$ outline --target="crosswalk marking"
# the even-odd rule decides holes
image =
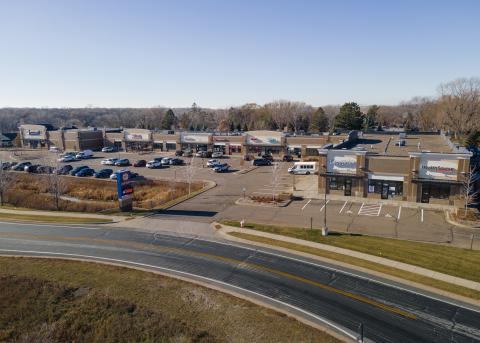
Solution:
[[[362,203],[362,204],[358,212],[358,215],[371,216],[379,216],[381,212],[382,206],[382,204],[368,204]]]

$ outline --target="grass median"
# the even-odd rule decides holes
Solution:
[[[120,342],[190,342],[209,343],[230,341],[237,342],[339,342],[337,339],[286,316],[229,295],[190,283],[138,270],[86,262],[47,259],[0,257],[0,305],[3,309],[0,318],[0,341],[30,342],[35,341]]]
[[[106,218],[80,217],[61,216],[45,215],[24,214],[10,213],[0,213],[0,220],[28,221],[37,222],[60,223],[108,223],[112,222],[112,219]]]
[[[389,275],[439,289],[473,299],[480,300],[480,292],[474,290],[427,277],[417,274],[390,267],[380,264],[337,253],[288,242],[272,239],[254,235],[238,232],[230,232],[229,235],[239,238],[270,245],[306,253],[334,260]]]
[[[408,241],[393,239],[352,234],[347,234],[332,232],[326,237],[322,236],[320,230],[308,230],[300,228],[276,226],[251,223],[246,223],[245,227],[251,229],[320,243],[356,251],[414,265],[446,274],[459,277],[473,281],[480,282],[480,251],[457,248],[443,245]],[[239,221],[225,220],[223,224],[237,227],[241,227]]]

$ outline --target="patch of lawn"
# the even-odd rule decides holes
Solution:
[[[35,342],[206,342],[339,342],[337,339],[286,316],[229,295],[189,283],[143,271],[94,263],[49,259],[0,257],[0,305],[2,309],[0,316],[0,341]]]
[[[6,213],[0,213],[0,220],[7,220],[30,221],[41,222],[64,223],[107,223],[112,222],[112,219],[104,218],[77,217],[58,216],[26,214]]]
[[[326,237],[323,237],[320,230],[308,230],[300,228],[276,226],[251,223],[246,223],[245,227],[251,229],[325,244],[356,251],[414,265],[446,274],[475,281],[480,283],[480,251],[464,249],[442,245],[416,242],[354,234],[347,234],[332,232]],[[224,220],[223,224],[237,227],[241,227],[238,221]]]
[[[318,256],[327,258],[374,271],[397,277],[402,279],[411,281],[463,296],[478,300],[480,300],[480,292],[474,290],[434,279],[417,274],[386,266],[376,263],[341,254],[283,241],[263,237],[239,232],[230,232],[229,235],[243,239],[298,251]]]

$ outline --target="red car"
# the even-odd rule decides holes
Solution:
[[[136,167],[145,167],[147,162],[146,160],[138,160],[134,162],[133,166]]]

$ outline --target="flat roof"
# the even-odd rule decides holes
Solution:
[[[352,147],[352,149],[358,147],[364,148],[369,153],[375,153],[380,155],[393,156],[407,156],[413,152],[424,152],[447,153],[452,153],[454,152],[446,142],[444,138],[440,135],[416,134],[406,134],[404,146],[399,146],[396,144],[400,138],[398,133],[394,133],[390,134],[362,134]]]

